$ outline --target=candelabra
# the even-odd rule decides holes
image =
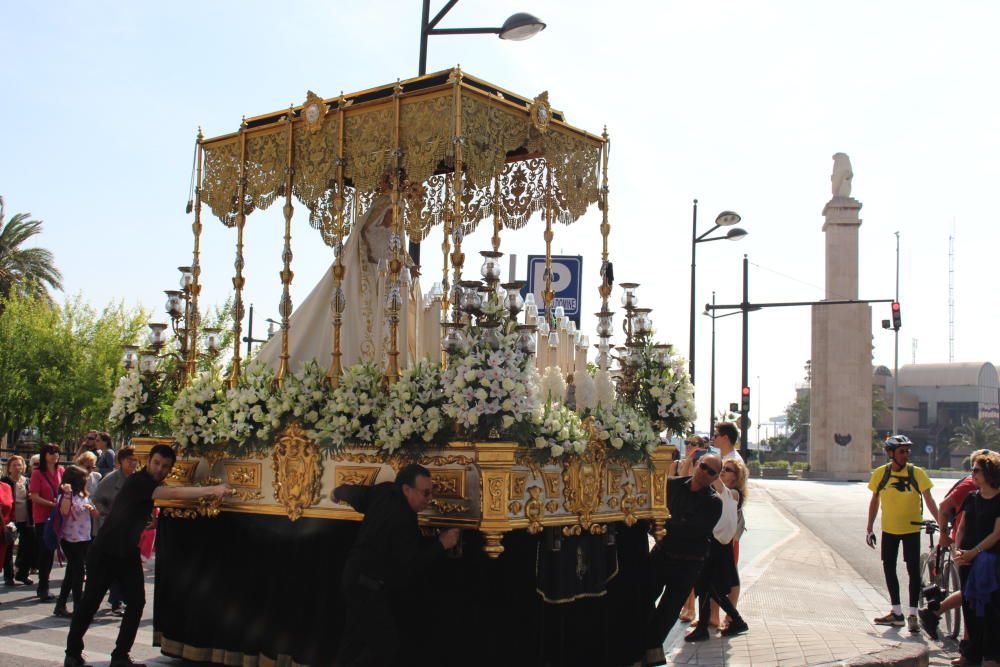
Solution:
[[[205,338],[205,353],[200,353],[197,346],[200,319],[196,309],[196,285],[192,266],[177,267],[181,273],[180,290],[164,290],[167,297],[165,310],[170,320],[170,324],[153,322],[148,324],[150,331],[145,348],[135,345],[125,345],[122,361],[126,370],[130,371],[137,367],[140,373],[148,377],[158,376],[170,381],[180,387],[187,383],[193,374],[197,358],[214,358],[220,351],[221,329],[209,327],[200,329]],[[168,347],[170,337],[167,331],[168,327],[172,330],[176,343]],[[168,360],[175,362],[172,368],[165,368]]]
[[[618,393],[625,400],[633,401],[638,391],[638,373],[652,330],[651,308],[639,308],[636,290],[640,286],[636,283],[620,283],[623,289],[622,302],[625,313],[622,325],[626,338],[624,346],[618,347],[620,372],[618,383]],[[599,333],[610,329],[610,316],[608,316],[606,328],[599,319]]]

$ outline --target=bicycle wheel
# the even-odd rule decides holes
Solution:
[[[926,607],[928,602],[925,596],[924,591],[933,581],[930,570],[931,562],[931,557],[929,553],[923,552],[920,556],[920,591],[918,607]]]
[[[955,608],[944,613],[942,619],[944,623],[945,635],[955,640],[960,638],[962,618],[962,606],[960,605]],[[949,559],[943,564],[941,582],[942,588],[946,588],[949,594],[960,590],[960,579],[958,570],[958,566]]]

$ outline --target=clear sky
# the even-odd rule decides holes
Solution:
[[[594,0],[461,0],[440,27],[498,25],[513,11],[531,11],[549,24],[531,41],[510,44],[489,36],[431,37],[428,71],[455,66],[530,98],[544,90],[572,124],[598,134],[606,123],[611,137],[611,253],[618,281],[637,281],[661,340],[688,349],[691,199],[700,199],[700,232],[724,209],[738,211],[749,234],[742,242],[701,244],[698,253],[698,303],[740,301],[742,253],[750,255],[750,301],[816,300],[824,297],[822,210],[829,197],[833,152],[849,153],[855,171],[853,194],[861,203],[860,297],[893,297],[895,230],[902,236],[900,363],[933,362],[948,361],[948,237],[955,233],[955,361],[1000,361],[995,334],[1000,322],[989,285],[998,237],[994,201],[1000,166],[998,2],[847,1],[837,2],[606,2]],[[300,104],[310,88],[326,98],[416,75],[420,0],[179,2],[44,2],[0,4],[0,188],[9,214],[26,210],[46,222],[40,243],[54,252],[69,294],[81,293],[96,306],[118,299],[162,312],[163,290],[176,287],[178,265],[190,263],[191,217],[184,214],[194,138],[200,124],[208,137],[236,130],[242,117]],[[754,418],[777,416],[792,399],[810,351],[810,312],[800,307],[751,314],[750,363]],[[281,236],[280,205],[251,216],[247,230],[247,297],[261,317],[277,315]],[[600,239],[597,207],[573,227],[557,227],[554,250],[585,256],[584,312],[596,311]],[[231,288],[234,233],[206,215],[203,302],[220,303]],[[296,206],[293,301],[299,304],[333,257]],[[739,400],[740,324],[735,316],[718,321],[718,403]],[[700,428],[708,428],[709,320],[699,316],[697,381]],[[890,311],[885,303],[873,309],[874,362],[892,367],[893,336],[879,327]],[[523,254],[544,252],[540,225],[505,236],[503,250]],[[424,245],[425,267],[440,267],[439,233]],[[467,255],[489,247],[484,236],[467,241]]]

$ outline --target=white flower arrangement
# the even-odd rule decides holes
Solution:
[[[264,364],[252,363],[242,374],[236,386],[226,390],[220,402],[213,407],[210,414],[217,422],[216,441],[228,441],[232,444],[227,448],[230,453],[237,456],[266,449],[272,445],[273,437],[277,430],[273,425],[269,411],[269,402],[274,394],[274,372]]]
[[[518,349],[516,335],[497,332],[485,332],[478,328],[466,329],[464,343],[459,351],[450,354],[448,367],[443,376],[445,402],[443,410],[468,437],[484,439],[505,432],[530,419],[539,406],[537,395],[537,377],[528,355]]]
[[[220,383],[213,377],[207,374],[197,378],[192,384],[181,390],[173,406],[172,432],[175,436],[182,453],[187,456],[200,456],[217,445],[217,423],[213,410],[221,400],[222,394]]]
[[[397,382],[391,387],[386,401],[376,423],[376,441],[381,449],[392,455],[400,449],[412,449],[444,444],[450,430],[451,421],[444,412],[445,395],[443,391],[441,369],[425,360],[421,360],[414,366],[402,372]]]
[[[292,422],[298,423],[310,439],[317,442],[321,441],[321,435],[317,427],[331,393],[326,383],[326,373],[314,359],[304,363],[297,373],[286,376],[281,387],[275,390],[267,400],[267,418],[270,423],[271,433],[275,435]]]
[[[121,377],[115,389],[112,404],[109,415],[109,420],[114,426],[115,430],[128,434],[140,424],[147,422],[147,417],[143,410],[149,405],[149,395],[144,386],[142,377],[136,369]]]
[[[638,401],[650,419],[676,434],[687,432],[696,418],[693,387],[688,376],[686,360],[669,352],[660,352],[647,348],[644,352],[639,372],[640,386]]]
[[[532,454],[535,459],[542,462],[559,459],[565,455],[582,454],[586,449],[588,442],[588,434],[579,415],[560,403],[548,402],[533,412],[531,422]]]
[[[382,375],[379,369],[369,362],[361,362],[344,369],[337,388],[328,396],[314,428],[317,442],[333,453],[350,444],[369,446],[374,445],[376,433],[375,425],[385,399],[385,392],[381,385]]]
[[[596,433],[609,449],[609,455],[634,463],[648,458],[659,445],[660,440],[648,416],[621,402],[606,407],[601,405],[594,413]]]

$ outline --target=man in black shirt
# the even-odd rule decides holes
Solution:
[[[683,603],[697,581],[707,555],[714,528],[722,513],[722,502],[712,489],[711,484],[718,476],[723,465],[717,455],[706,455],[701,458],[689,477],[674,477],[669,479],[667,487],[668,507],[671,517],[666,523],[666,536],[653,547],[651,558],[655,583],[653,599],[663,590],[663,595],[651,616],[646,631],[646,651],[642,665],[646,666],[666,664],[662,645],[677,619]]]
[[[138,546],[142,532],[149,523],[155,499],[191,500],[206,496],[221,497],[230,491],[227,485],[204,487],[174,487],[162,486],[176,459],[174,449],[162,444],[152,447],[146,468],[127,478],[89,550],[87,561],[87,582],[80,605],[74,611],[68,637],[64,667],[87,667],[82,655],[84,636],[112,582],[120,584],[126,607],[115,648],[112,653],[110,667],[142,666],[132,661],[129,655],[138,629],[145,601],[143,570]]]
[[[355,542],[347,557],[342,576],[342,585],[346,606],[346,620],[336,664],[340,667],[357,666],[385,666],[393,664],[399,641],[388,597],[410,585],[428,564],[456,545],[459,537],[459,529],[455,528],[444,531],[436,538],[423,538],[418,527],[417,514],[428,506],[432,498],[432,484],[429,471],[421,465],[410,464],[397,473],[396,482],[385,482],[375,486],[341,485],[333,491],[335,501],[346,502],[365,516]]]

